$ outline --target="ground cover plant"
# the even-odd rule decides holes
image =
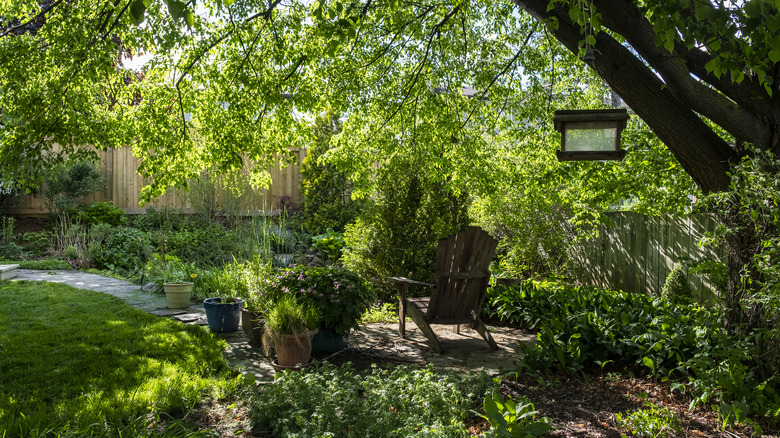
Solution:
[[[753,419],[774,427],[780,420],[780,396],[776,374],[765,378],[760,374],[755,337],[743,337],[727,331],[717,311],[694,305],[676,305],[662,299],[636,294],[547,283],[538,284],[528,281],[517,287],[498,286],[489,290],[488,310],[491,315],[539,332],[534,347],[523,346],[526,355],[518,371],[545,372],[551,370],[574,372],[625,369],[671,384],[673,389],[691,394],[691,409],[698,404],[713,405],[725,424],[749,422],[758,428]]]
[[[328,364],[322,364],[299,373],[286,372],[257,396],[252,402],[251,419],[254,433],[283,437],[349,436],[394,437],[460,437],[470,435],[463,420],[475,415],[474,411],[480,408],[489,389],[497,384],[484,373],[465,377],[452,374],[440,374],[429,367],[420,369],[401,366],[388,369],[373,367],[365,373],[356,372],[349,364],[338,367]]]
[[[222,356],[224,342],[213,337],[200,327],[184,325],[146,313],[108,295],[52,283],[6,282],[0,286],[5,305],[0,318],[0,436],[32,436],[47,435],[78,436],[144,436],[158,432],[146,427],[160,418],[181,417],[198,402],[227,396],[240,387],[242,380],[227,364]],[[182,436],[187,434],[176,427],[177,433],[161,431],[159,435]]]

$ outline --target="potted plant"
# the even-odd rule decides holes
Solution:
[[[267,305],[260,292],[250,292],[245,301],[245,305],[241,310],[241,323],[242,329],[251,342],[260,344],[262,341],[264,322],[264,315]]]
[[[241,310],[244,306],[245,300],[239,296],[245,295],[245,282],[242,276],[241,266],[235,265],[228,265],[219,270],[205,272],[202,281],[204,289],[218,295],[204,299],[203,304],[209,328],[213,333],[233,332],[238,330],[241,316]]]
[[[293,294],[300,302],[317,309],[320,315],[319,330],[313,341],[313,352],[333,353],[347,347],[347,337],[350,330],[357,327],[361,316],[376,299],[376,295],[372,287],[355,274],[343,268],[331,267],[317,267],[297,266],[279,272],[269,280],[275,295]]]
[[[277,370],[296,369],[308,365],[311,353],[311,341],[316,331],[316,327],[319,320],[319,316],[316,309],[297,302],[293,296],[285,295],[273,303],[269,308],[265,316],[264,332],[262,341],[266,354],[270,354],[271,348],[275,350],[277,358],[272,363]]]
[[[210,330],[215,333],[229,332],[233,332],[238,330],[241,314],[241,310],[244,306],[244,300],[240,298],[230,297],[212,297],[204,300],[203,305],[206,313],[207,321]]]
[[[193,288],[193,281],[197,276],[193,269],[188,267],[177,257],[169,255],[163,255],[155,253],[152,260],[149,261],[146,267],[146,274],[151,281],[156,284],[157,291],[162,289],[166,296],[166,303],[168,308],[177,309],[185,308],[189,307]]]

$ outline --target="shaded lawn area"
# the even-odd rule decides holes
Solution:
[[[149,314],[109,295],[52,283],[20,282],[2,282],[0,286],[0,298],[4,306],[0,309],[0,436],[35,436],[45,434],[113,435],[136,436],[146,434],[146,424],[158,416],[178,417],[203,399],[224,397],[239,388],[241,377],[229,367],[222,356],[226,344],[200,327],[186,325]]]

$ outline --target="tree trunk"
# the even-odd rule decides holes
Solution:
[[[719,219],[728,230],[726,236],[728,285],[725,298],[725,324],[732,330],[747,333],[764,325],[763,310],[762,306],[750,299],[761,282],[761,274],[757,271],[754,259],[755,254],[760,250],[760,239],[754,227],[740,211],[738,201],[732,200],[730,205],[720,215]]]
[[[596,33],[595,59],[588,63],[652,130],[674,155],[686,171],[705,193],[729,191],[731,167],[740,160],[741,150],[730,145],[701,118],[700,114],[728,126],[739,144],[749,142],[761,149],[771,149],[779,146],[775,113],[771,108],[777,101],[774,97],[768,105],[764,95],[761,102],[744,97],[753,85],[746,80],[741,87],[708,76],[707,81],[724,86],[731,100],[712,95],[714,85],[700,84],[689,69],[697,69],[697,76],[701,77],[701,57],[707,53],[681,50],[673,56],[659,49],[654,43],[655,31],[640,10],[629,2],[606,0],[593,0],[602,16],[605,26],[624,37],[634,51],[605,32]],[[740,210],[738,200],[734,200],[720,220],[731,231],[726,238],[728,253],[728,288],[725,299],[726,309],[725,319],[730,330],[747,331],[757,328],[767,328],[763,308],[752,299],[761,282],[753,258],[760,249],[760,240],[755,229]],[[516,4],[540,21],[554,19],[557,23],[547,28],[570,52],[577,54],[584,36],[581,27],[570,20],[567,4],[556,3],[548,10],[549,0],[515,0]],[[746,103],[742,108],[737,102]]]

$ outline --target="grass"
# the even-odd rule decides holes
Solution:
[[[8,261],[0,261],[0,264],[19,264],[19,269],[48,270],[68,270],[72,269],[71,265],[67,262],[63,260],[51,258],[40,260],[30,260]]]
[[[358,324],[379,323],[394,323],[398,321],[396,310],[397,310],[397,305],[388,303],[380,303],[371,306],[362,316]]]
[[[113,296],[52,283],[26,282],[2,282],[0,286],[3,306],[0,310],[0,437],[56,435],[67,436],[171,436],[171,432],[149,427],[157,418],[180,419],[196,404],[208,398],[221,398],[239,389],[241,378],[227,364],[221,354],[226,345],[199,326],[190,326],[155,316],[134,308]],[[176,428],[182,427],[180,422],[170,420]]]

